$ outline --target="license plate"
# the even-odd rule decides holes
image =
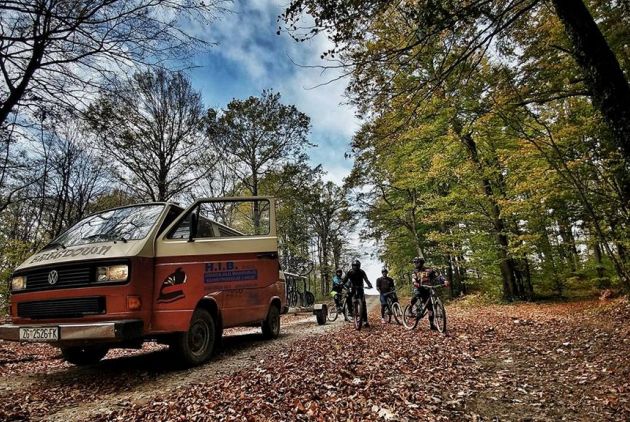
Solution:
[[[19,328],[19,341],[32,341],[36,342],[55,341],[59,339],[59,327],[35,327],[31,328]]]

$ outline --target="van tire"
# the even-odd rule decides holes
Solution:
[[[97,345],[90,346],[82,346],[60,347],[64,360],[72,364],[79,366],[89,365],[98,363],[106,355],[109,350],[109,346]]]
[[[280,311],[276,305],[271,305],[269,309],[268,314],[266,318],[262,323],[262,334],[265,339],[274,339],[279,336],[280,328]]]
[[[213,317],[207,310],[198,308],[193,313],[188,331],[183,333],[178,334],[174,342],[171,346],[173,350],[182,362],[188,366],[194,366],[202,364],[210,359],[214,350],[216,342],[216,324]]]

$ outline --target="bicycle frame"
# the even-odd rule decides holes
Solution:
[[[385,293],[382,294],[385,296],[387,296],[388,299],[392,299],[391,298],[395,293],[396,295],[396,290],[392,290],[392,291]]]
[[[392,290],[394,291],[388,292],[383,294],[383,296],[386,296],[386,309],[389,315],[393,314],[393,310],[392,308],[394,303],[398,302],[397,301],[395,302],[392,297],[396,294],[396,290]]]
[[[353,318],[355,322],[355,329],[360,330],[363,323],[363,312],[366,312],[362,309],[363,307],[362,302],[364,302],[364,292],[361,298],[358,294],[359,289],[352,289],[349,293],[352,297],[351,304],[352,302],[352,308]],[[367,324],[367,320],[365,323]]]
[[[418,297],[418,302],[422,303],[420,308],[417,304],[415,305],[418,310],[419,307],[419,311],[416,314],[416,321],[418,321],[424,317],[429,309],[435,309],[435,301],[436,295],[434,286],[428,287],[430,286],[424,286],[430,289],[430,296],[424,303],[420,297]],[[431,308],[428,308],[430,304]]]
[[[424,300],[419,294],[414,297],[414,303],[406,306],[403,316],[403,323],[407,329],[415,329],[418,325],[419,321],[428,313],[431,312],[433,316],[429,318],[431,323],[431,329],[435,329],[442,333],[446,333],[446,313],[443,305],[436,292],[436,288],[441,286],[437,285],[435,286],[423,286],[424,288],[428,288],[430,291],[428,296]]]

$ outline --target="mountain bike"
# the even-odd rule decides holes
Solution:
[[[436,293],[436,288],[441,287],[441,285],[431,286],[425,286],[420,287],[430,289],[430,296],[424,303],[421,298],[418,298],[414,305],[407,305],[404,310],[403,317],[403,325],[408,329],[415,329],[422,318],[430,311],[432,311],[434,316],[434,323],[439,333],[446,333],[446,314],[444,306]]]
[[[403,324],[403,312],[401,307],[397,299],[395,294],[396,290],[391,291],[382,295],[386,296],[386,302],[385,315],[387,322],[391,323],[392,316],[398,325]]]
[[[353,317],[354,325],[356,330],[360,330],[364,323],[363,319],[363,315],[366,310],[364,310],[365,304],[363,298],[364,294],[363,290],[353,289],[352,293],[352,303]],[[360,290],[361,294],[358,294]]]
[[[343,315],[346,320],[348,315],[347,302],[347,296],[349,295],[349,291],[345,288],[343,288],[342,293],[330,292],[333,299],[332,303],[328,305],[328,321],[332,322],[336,320],[339,315]],[[339,306],[336,305],[337,301],[334,300],[337,299],[341,305]]]

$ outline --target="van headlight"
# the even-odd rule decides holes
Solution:
[[[126,281],[128,278],[128,265],[114,265],[112,266],[105,266],[97,267],[96,276],[97,282],[109,282],[107,281],[117,282]]]
[[[11,280],[11,290],[13,291],[24,290],[26,287],[26,282],[27,280],[25,276],[16,276],[18,277],[13,277]]]

